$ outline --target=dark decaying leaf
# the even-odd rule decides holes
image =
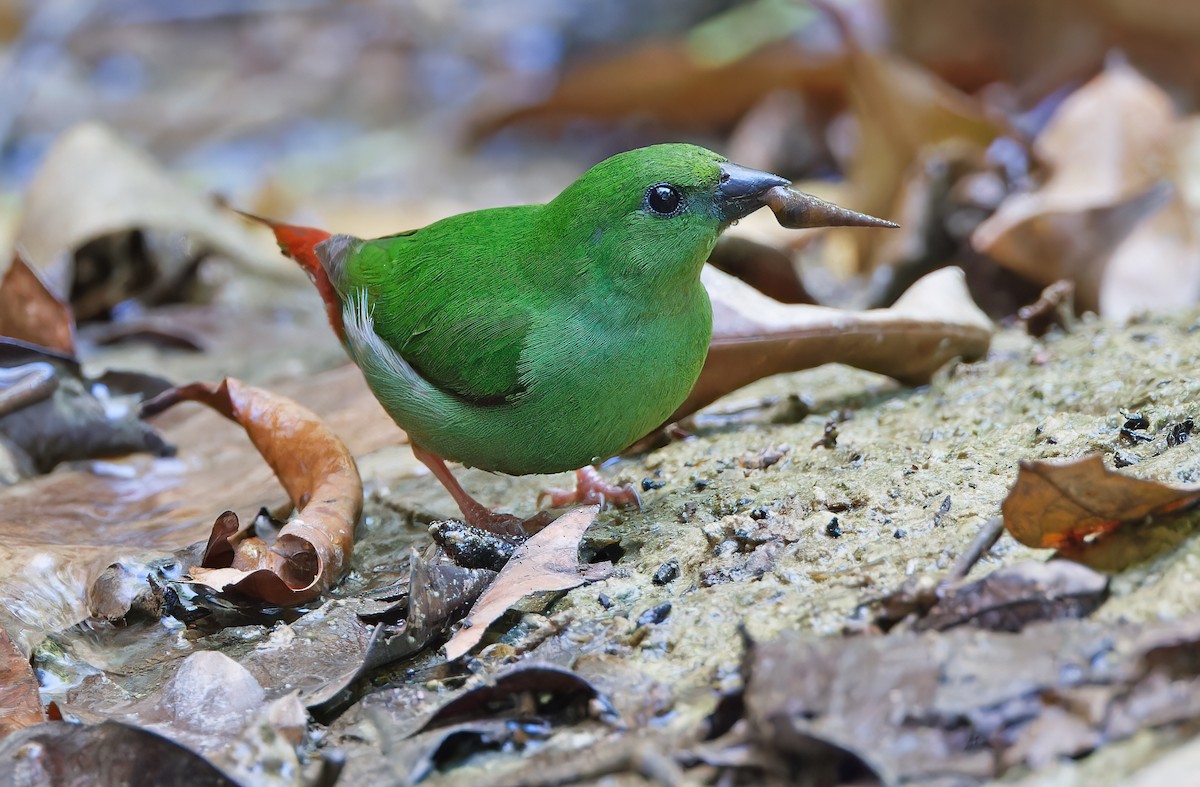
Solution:
[[[728,393],[764,377],[838,362],[887,375],[909,384],[926,383],[937,369],[953,358],[976,359],[987,353],[993,331],[992,322],[975,306],[965,288],[961,270],[945,268],[920,279],[890,308],[858,312],[801,304],[781,304],[728,275],[706,265],[702,278],[713,304],[714,329],[708,357],[691,394],[670,419],[679,420]]]
[[[230,590],[270,604],[291,605],[315,598],[337,581],[348,567],[355,525],[363,507],[362,483],[352,456],[337,435],[309,410],[284,397],[227,378],[214,388],[198,382],[169,391],[145,404],[144,411],[149,414],[160,412],[184,400],[201,402],[242,426],[284,487],[298,512],[270,545],[240,527],[235,513],[226,512],[216,520],[202,567],[191,570],[194,580],[219,590]]]
[[[611,570],[611,563],[580,564],[578,554],[580,539],[598,514],[599,506],[586,506],[571,510],[534,535],[517,549],[491,585],[473,606],[462,626],[445,645],[446,656],[451,661],[469,652],[483,637],[488,626],[521,598],[536,592],[566,590],[599,578]]]
[[[1058,549],[1062,556],[1095,566],[1099,563],[1112,567],[1145,559],[1152,551],[1170,546],[1166,541],[1150,538],[1151,526],[1192,509],[1200,502],[1200,487],[1172,487],[1158,482],[1139,479],[1108,470],[1099,454],[1092,454],[1081,459],[1064,462],[1022,461],[1016,482],[1002,505],[1005,527],[1019,542],[1033,547]]]
[[[109,457],[144,451],[160,456],[170,455],[173,449],[151,428],[139,420],[134,403],[122,400],[117,393],[84,377],[74,354],[74,319],[70,309],[52,293],[18,254],[0,281],[0,335],[4,350],[0,355],[0,449],[6,449],[21,477],[47,473],[64,461]]]
[[[773,245],[749,238],[727,233],[720,238],[709,257],[708,264],[746,283],[760,292],[782,303],[817,303],[808,292],[789,254]]]
[[[888,783],[982,783],[1020,766],[1043,767],[1061,757],[1078,757],[1101,743],[1120,741],[1144,729],[1187,725],[1200,709],[1200,674],[1193,654],[1200,640],[1200,618],[1194,617],[1152,625],[1071,621],[1031,625],[1018,634],[989,632],[963,627],[945,633],[931,632],[825,639],[790,634],[751,649],[745,702],[751,742],[790,757],[803,741],[815,738],[855,751]]]
[[[160,735],[114,721],[106,721],[93,725],[82,725],[63,722],[49,722],[23,730],[0,743],[0,783],[48,787],[97,784],[162,785],[186,784],[201,787],[237,787],[236,783],[198,755]]]
[[[414,551],[411,557],[407,596],[400,602],[383,609],[359,612],[356,617],[358,628],[370,635],[361,637],[361,652],[355,658],[341,647],[331,658],[346,665],[339,677],[327,681],[318,689],[301,693],[305,702],[320,718],[328,717],[345,708],[354,698],[351,688],[355,680],[373,669],[419,653],[445,633],[453,622],[475,601],[497,574],[490,570],[464,568],[442,560],[428,562]],[[389,623],[398,613],[400,609],[405,616],[398,627]],[[300,627],[315,613],[311,613],[293,626]],[[368,623],[374,623],[374,628],[369,630]]]
[[[555,725],[575,724],[595,714],[595,709],[612,707],[589,682],[572,671],[548,664],[522,663],[490,677],[486,683],[465,688],[428,713],[405,720],[388,717],[388,706],[374,706],[370,714],[388,742],[386,747],[398,773],[415,781],[425,777],[432,769],[453,759],[461,759],[483,750],[499,748],[503,744],[548,736]]]
[[[14,254],[11,264],[0,281],[0,335],[46,348],[67,356],[74,356],[74,318],[69,307],[52,293],[19,254]]]
[[[0,417],[0,442],[6,443],[14,455],[17,466],[25,476],[48,473],[63,462],[87,459],[104,458],[145,451],[159,457],[174,455],[174,449],[152,427],[140,420],[135,400],[111,398],[108,391],[98,388],[80,376],[78,367],[71,364],[37,362],[21,366],[9,374],[0,374],[0,386],[9,381],[20,389],[33,388],[40,392],[49,392],[49,396],[22,398],[25,404]]]
[[[21,651],[9,636],[6,630],[0,625],[0,739],[19,729],[34,725],[46,720],[39,692],[39,684],[30,666],[29,660]]]
[[[966,625],[997,631],[1019,631],[1029,624],[1038,621],[1086,617],[1104,602],[1108,594],[1108,578],[1084,566],[1066,561],[1026,561],[998,569],[980,580],[963,585],[943,589],[937,602],[926,614],[914,623],[914,629],[943,631],[957,626]]]

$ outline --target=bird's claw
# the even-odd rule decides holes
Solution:
[[[609,504],[620,507],[635,505],[641,509],[640,496],[632,485],[617,485],[606,481],[594,467],[589,466],[576,471],[576,487],[572,490],[557,488],[546,489],[539,495],[538,504],[548,503],[550,507],[560,507],[570,505],[584,505],[595,504],[603,508]]]

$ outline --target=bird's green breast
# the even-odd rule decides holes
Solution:
[[[437,454],[470,466],[513,474],[548,473],[572,470],[616,454],[663,423],[689,393],[703,365],[711,333],[711,310],[706,293],[698,282],[687,296],[692,308],[665,315],[599,300],[573,313],[546,314],[522,360],[529,388],[512,402],[448,410],[432,418],[422,413],[392,408],[384,396],[379,397],[390,413],[415,441]]]

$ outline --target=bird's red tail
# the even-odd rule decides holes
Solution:
[[[316,287],[325,307],[329,321],[339,339],[344,339],[341,306],[337,293],[314,250],[316,245],[331,237],[331,233],[315,228],[287,224],[238,210],[236,212],[248,219],[266,226],[271,229],[282,252],[295,261],[306,271]]]

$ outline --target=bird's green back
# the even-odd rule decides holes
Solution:
[[[642,312],[661,314],[692,307],[700,270],[722,228],[711,202],[722,157],[691,145],[659,145],[616,156],[589,171],[548,204],[491,209],[456,215],[415,231],[361,242],[349,250],[336,285],[344,293],[365,287],[374,313],[375,331],[431,383],[466,400],[487,405],[516,401],[529,389],[536,359],[529,357],[530,339],[543,325],[599,303],[634,322]],[[680,184],[688,201],[681,214],[665,220],[644,210],[645,190],[659,181]]]

